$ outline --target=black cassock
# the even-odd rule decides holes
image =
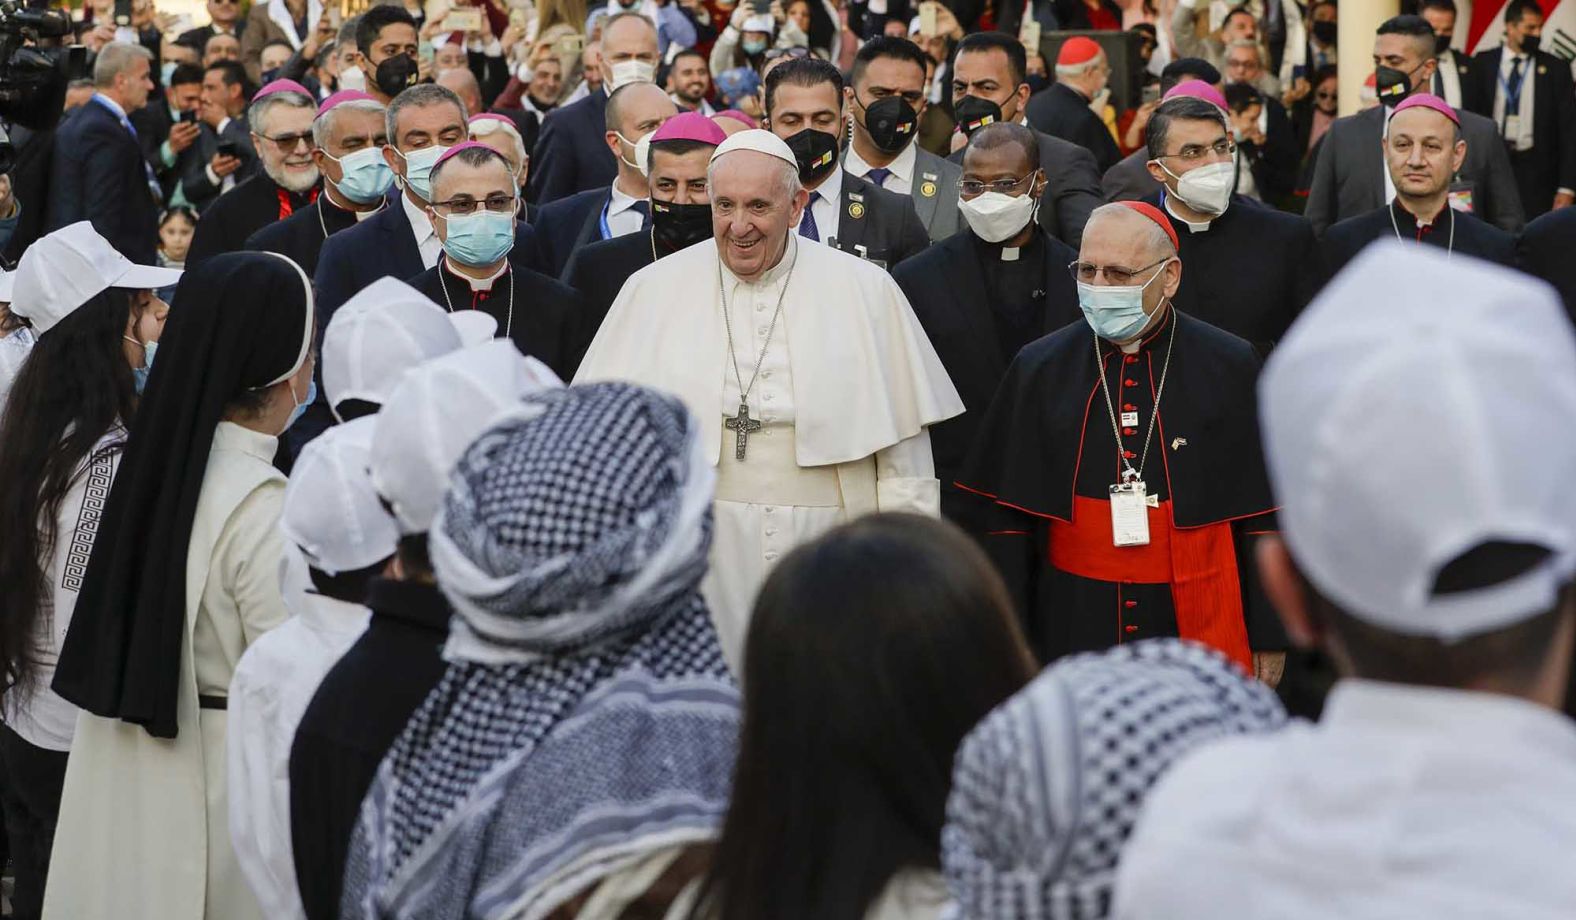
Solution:
[[[1250,667],[1248,652],[1279,650],[1286,646],[1278,621],[1256,588],[1251,535],[1273,529],[1273,504],[1261,452],[1255,386],[1260,363],[1249,343],[1174,309],[1131,356],[1102,340],[1097,345],[1128,464],[1141,470],[1151,496],[1149,546],[1113,546],[1109,487],[1121,481],[1122,462],[1096,359],[1096,340],[1087,325],[1067,326],[1024,349],[1013,363],[984,418],[959,484],[995,503],[985,540],[1020,606],[1031,642],[1042,660],[1148,638],[1179,635],[1207,642]],[[1143,447],[1169,351],[1171,358],[1146,462]]]
[[[566,381],[571,379],[578,362],[580,319],[580,297],[572,288],[526,267],[511,252],[509,269],[496,279],[488,291],[473,291],[469,280],[452,272],[443,257],[435,267],[407,280],[409,284],[449,311],[475,309],[486,311],[497,321],[497,337],[509,337],[522,353],[540,360]]]
[[[652,231],[647,229],[606,240],[600,240],[574,250],[564,270],[562,279],[580,294],[582,301],[580,345],[573,359],[576,366],[596,334],[609,309],[629,277],[655,261]]]
[[[1323,250],[1326,270],[1331,278],[1371,243],[1383,239],[1398,239],[1417,242],[1511,267],[1516,265],[1515,237],[1473,215],[1447,208],[1429,225],[1419,225],[1414,216],[1397,199],[1389,205],[1339,222],[1328,228],[1323,239]]]
[[[932,426],[929,432],[937,476],[942,484],[941,502],[944,515],[966,526],[969,513],[980,505],[953,484],[974,442],[982,418],[1011,362],[1022,347],[1048,333],[1074,322],[1083,323],[1075,284],[1066,266],[1077,258],[1077,251],[1036,227],[1035,235],[1014,260],[1003,260],[1003,246],[982,240],[967,228],[900,264],[892,274],[907,297],[965,405],[964,414]]]
[[[336,206],[324,194],[315,201],[284,219],[266,225],[252,234],[245,242],[245,249],[277,253],[292,259],[303,268],[309,277],[315,276],[319,255],[328,236],[356,225],[356,213]]]
[[[304,193],[292,193],[283,189],[264,173],[260,172],[217,197],[203,214],[197,225],[185,265],[189,270],[212,256],[245,250],[249,238],[264,226],[286,218],[303,209],[316,199],[319,190],[316,186]]]
[[[1238,195],[1224,213],[1210,222],[1207,228],[1195,231],[1180,219],[1171,219],[1178,236],[1183,279],[1173,301],[1174,307],[1249,341],[1264,355],[1323,285],[1323,270],[1312,225],[1300,216],[1272,210]],[[1163,193],[1144,200],[1164,210]]]

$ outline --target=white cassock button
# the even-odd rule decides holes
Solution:
[[[764,506],[764,513],[768,514],[772,514],[775,510],[774,506]]]
[[[771,537],[776,536],[777,532],[775,528],[768,527],[765,531],[766,536]]]
[[[757,302],[754,309],[758,312],[763,312],[765,308],[764,302]]]
[[[765,552],[763,558],[767,561],[774,561],[778,558],[778,553],[774,552]]]
[[[762,375],[763,379],[770,379],[772,375],[772,371],[768,369],[767,370],[763,370]]]

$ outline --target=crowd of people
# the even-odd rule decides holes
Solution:
[[[61,919],[907,920],[1568,917],[1576,898],[1565,860],[1576,826],[1558,803],[1576,792],[1576,499],[1538,471],[1576,460],[1576,87],[1532,0],[1509,0],[1474,55],[1453,0],[1411,0],[1376,29],[1363,104],[1340,116],[1336,1],[608,0],[376,2],[353,15],[315,0],[208,0],[206,25],[159,12],[151,0],[90,0],[66,43],[87,47],[88,75],[64,88],[61,117],[8,125],[15,154],[0,206],[0,786],[11,917]]]

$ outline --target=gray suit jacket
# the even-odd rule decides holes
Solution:
[[[1114,202],[1145,199],[1162,189],[1161,183],[1155,181],[1147,169],[1149,158],[1147,148],[1141,148],[1111,167],[1102,178],[1102,188],[1107,202]]]
[[[912,197],[914,208],[931,241],[935,242],[952,236],[960,227],[962,223],[958,208],[957,184],[962,174],[961,167],[921,148],[916,148],[915,176]]]
[[[1384,111],[1379,106],[1336,120],[1320,143],[1305,214],[1320,236],[1333,223],[1370,212],[1385,206],[1382,145]],[[1460,111],[1463,138],[1468,146],[1465,159],[1452,190],[1470,191],[1475,215],[1512,234],[1519,232],[1525,222],[1516,183],[1503,142],[1492,120],[1466,111]]]
[[[1038,222],[1047,232],[1076,249],[1080,246],[1083,229],[1092,211],[1105,203],[1101,190],[1100,176],[1093,154],[1085,148],[1045,133],[1035,131],[1041,154],[1041,166],[1047,182],[1038,210]],[[948,160],[958,166],[960,176],[964,149],[952,153]],[[954,208],[957,195],[954,191]]]

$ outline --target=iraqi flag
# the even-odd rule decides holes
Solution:
[[[1545,13],[1545,18],[1540,49],[1568,61],[1576,60],[1576,0],[1537,0]],[[1500,46],[1503,40],[1504,12],[1508,2],[1504,0],[1480,0],[1471,4],[1469,15],[1464,4],[1461,12],[1470,25],[1465,46],[1473,54]]]

